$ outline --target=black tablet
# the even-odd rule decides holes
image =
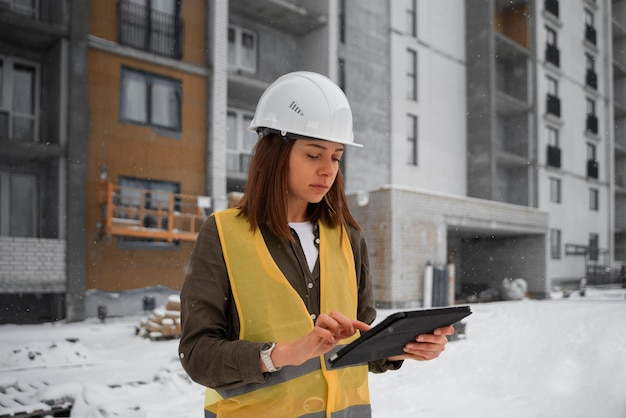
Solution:
[[[396,355],[404,354],[403,348],[406,343],[414,340],[417,335],[431,333],[438,328],[454,324],[472,313],[469,306],[446,307],[399,312],[393,314],[387,317],[381,322],[365,332],[357,339],[328,356],[328,364],[333,368],[365,363],[369,361],[385,358]]]

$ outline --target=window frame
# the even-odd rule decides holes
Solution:
[[[122,123],[128,123],[152,128],[163,132],[179,134],[182,133],[182,81],[177,79],[129,67],[123,66],[121,71],[120,84],[120,90],[119,121]],[[174,127],[160,124],[153,121],[154,116],[153,112],[154,102],[153,103],[155,81],[170,85],[176,99],[177,108],[173,109],[169,109],[169,101],[165,110],[174,117]],[[127,103],[127,96],[125,86],[128,87],[127,80],[130,75],[140,77],[146,88],[145,93],[145,121],[132,118],[126,110],[131,108]]]
[[[18,58],[13,56],[0,54],[0,96],[0,116],[6,114],[6,139],[10,139],[18,141],[26,142],[41,143],[40,130],[40,122],[41,112],[40,107],[41,87],[41,69],[39,63],[34,62]],[[14,111],[14,99],[16,66],[22,66],[32,69],[33,76],[32,83],[33,94],[30,98],[33,113],[31,114]],[[32,138],[19,138],[16,134],[15,119],[26,119],[32,122]],[[0,139],[3,139],[2,132],[0,132]]]
[[[229,24],[228,27],[228,39],[227,39],[229,51],[232,51],[234,58],[234,62],[231,62],[231,55],[229,52],[227,59],[227,63],[229,70],[236,71],[242,71],[254,74],[258,71],[259,55],[259,36],[257,32],[233,24]],[[254,45],[252,57],[254,57],[253,65],[250,66],[246,63],[244,58],[246,54],[243,40],[246,35],[251,36],[253,40],[252,44]],[[232,43],[230,37],[231,29],[235,35]]]
[[[411,101],[418,101],[418,55],[417,51],[411,48],[407,48],[407,52],[406,57],[407,57],[406,78],[407,82],[406,91],[407,99]]]
[[[419,136],[418,129],[419,127],[418,116],[414,114],[407,113],[406,124],[407,129],[406,134],[406,143],[407,149],[406,156],[407,154],[406,164],[410,166],[419,166],[419,152],[418,148],[419,142],[418,143]]]
[[[562,180],[557,177],[549,176],[550,186],[550,202],[559,204],[562,203]]]
[[[599,211],[599,189],[595,187],[590,187],[589,190],[589,210],[594,211]]]
[[[550,255],[551,259],[555,260],[559,260],[562,258],[561,241],[561,229],[551,228],[550,231]]]
[[[242,177],[247,176],[249,166],[243,167],[243,158],[247,158],[248,164],[251,158],[255,141],[249,149],[246,146],[246,135],[250,135],[251,139],[257,136],[255,133],[248,131],[249,122],[245,121],[251,121],[254,116],[253,112],[233,107],[228,107],[227,112],[227,130],[226,159],[226,167],[229,177]],[[235,116],[235,127],[236,131],[234,135],[229,132],[230,126],[229,118],[231,114]],[[230,164],[231,156],[235,156],[235,161],[237,161],[237,170],[231,169]],[[235,142],[236,148],[230,148],[231,138],[235,138]]]

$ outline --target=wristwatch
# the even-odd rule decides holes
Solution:
[[[274,364],[271,357],[272,352],[276,346],[276,344],[272,342],[272,343],[267,342],[262,345],[260,351],[260,357],[268,372],[272,373],[280,370],[280,367],[277,368]]]

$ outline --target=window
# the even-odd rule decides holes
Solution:
[[[174,58],[182,58],[182,34],[183,24],[180,15],[180,0],[120,0],[119,7],[119,28],[120,44]]]
[[[228,64],[231,69],[236,70],[241,70],[255,73],[257,69],[257,37],[256,33],[236,26],[229,26],[228,33]]]
[[[408,165],[418,166],[418,121],[417,116],[409,114],[407,117],[407,147],[406,151],[407,159],[406,161]]]
[[[589,209],[593,211],[598,211],[599,209],[599,190],[596,188],[589,188]]]
[[[31,142],[38,141],[38,102],[39,94],[38,69],[36,65],[9,57],[0,56],[0,138]]]
[[[550,229],[550,253],[552,259],[561,259],[561,231],[558,229]]]
[[[417,52],[411,49],[407,49],[407,78],[406,76],[407,84],[407,98],[410,100],[417,101]]]
[[[587,143],[587,159],[591,161],[595,161],[597,156],[597,149],[596,145],[591,143]]]
[[[561,166],[561,151],[559,147],[559,130],[553,127],[549,126],[546,128],[547,132],[547,139],[548,143],[547,150],[547,161],[548,165],[553,167],[560,168]]]
[[[39,236],[39,183],[37,175],[31,173],[19,172],[12,172],[0,171],[0,236],[25,237],[29,237],[34,238]]]
[[[546,27],[546,41],[545,60],[550,63],[558,67],[560,66],[560,52],[557,45],[557,32],[553,29],[547,26]]]
[[[559,147],[559,130],[553,127],[549,126],[546,128],[547,132],[548,145],[557,148]]]
[[[589,42],[594,45],[596,45],[596,32],[594,22],[594,15],[592,11],[585,8],[584,12],[585,18],[585,40]]]
[[[560,106],[560,100],[558,96],[558,82],[554,77],[547,76],[546,80],[547,82],[547,104],[546,102],[547,109],[547,113],[551,114],[557,117],[561,117]]]
[[[562,200],[561,195],[561,179],[553,177],[550,177],[550,201],[554,203],[561,203]]]
[[[122,75],[120,101],[120,120],[124,122],[141,124],[174,132],[180,132],[181,128],[180,118],[181,100],[181,81],[127,68],[122,68]]]
[[[408,0],[408,3],[406,11],[406,29],[408,34],[413,37],[417,37],[417,9],[416,0]]]
[[[586,61],[586,70],[585,81],[586,85],[594,89],[597,89],[597,74],[595,71],[595,57],[589,53],[585,53]]]
[[[252,132],[247,129],[253,118],[253,114],[235,109],[229,109],[227,113],[227,170],[231,173],[239,173],[243,174],[247,173],[252,151],[257,141],[258,137],[256,133]]]
[[[129,209],[123,212],[131,219],[139,220],[144,228],[150,228],[167,230],[170,199],[172,195],[180,194],[180,183],[119,176],[118,183],[120,187],[117,198],[120,207],[125,207]],[[177,248],[180,244],[176,242],[169,242],[147,238],[119,237],[117,242],[124,247],[144,247]],[[174,211],[181,210],[176,203],[176,196],[174,196]],[[142,219],[138,219],[141,213]]]
[[[589,236],[589,259],[592,261],[597,261],[599,258],[599,234],[595,233],[590,233]]]
[[[587,98],[586,101],[587,116],[586,121],[586,130],[594,134],[598,134],[598,119],[596,115],[596,104],[595,100],[591,98]]]
[[[551,13],[554,17],[559,17],[559,4],[558,0],[545,0],[544,6],[547,12]]]

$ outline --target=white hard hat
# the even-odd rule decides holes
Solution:
[[[344,93],[336,84],[326,77],[316,73],[304,71],[299,71],[286,74],[280,77],[267,88],[259,100],[254,117],[248,129],[257,132],[263,128],[268,128],[279,132],[284,136],[290,134],[324,140],[361,147],[362,145],[354,143],[352,114],[349,103]]]

